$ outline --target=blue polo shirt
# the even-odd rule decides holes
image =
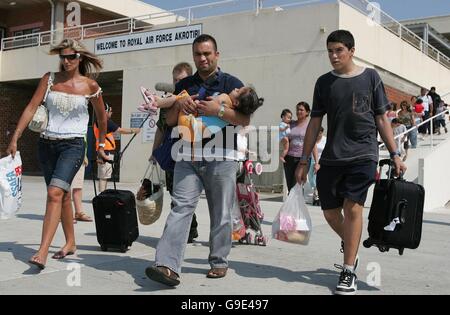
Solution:
[[[236,88],[240,88],[244,86],[240,80],[230,74],[222,72],[220,69],[205,81],[204,82],[197,72],[193,75],[185,78],[178,83],[175,88],[175,94],[178,94],[185,89],[190,95],[197,95],[201,88],[204,92],[204,98],[209,97],[213,97],[223,93],[229,94]],[[211,140],[220,135],[223,137],[223,141],[224,149],[228,151],[237,149],[237,137],[236,133],[232,142],[233,147],[226,148],[227,142],[225,128],[232,125],[218,118],[218,117],[211,116],[209,117],[202,117],[202,122],[209,127],[210,125],[219,126],[223,131],[212,135],[212,137],[208,139],[203,139],[202,143],[202,147],[205,147]]]

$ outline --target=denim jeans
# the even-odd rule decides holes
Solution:
[[[231,236],[232,232],[231,209],[235,206],[236,198],[236,175],[238,163],[233,161],[214,161],[210,162],[202,161],[196,162],[180,161],[176,163],[174,174],[174,183],[172,201],[174,205],[168,216],[163,233],[156,250],[155,266],[164,266],[179,274],[180,272],[192,219],[195,210],[201,193],[204,187],[210,215],[210,236],[209,240],[210,252],[208,260],[211,267],[223,268],[228,266],[227,257],[230,253],[232,242]]]
[[[415,129],[408,134],[408,137],[411,144],[411,148],[416,148],[417,146],[417,140],[418,132],[417,128]]]
[[[84,159],[85,151],[85,144],[83,138],[74,138],[66,140],[48,140],[40,138],[38,146],[39,160],[43,172],[45,180],[47,186],[52,186],[60,188],[69,193],[72,181],[82,164]]]

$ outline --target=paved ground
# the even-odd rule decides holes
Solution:
[[[333,263],[341,263],[340,242],[323,219],[321,211],[316,207],[310,207],[314,228],[309,246],[294,245],[271,239],[266,247],[237,244],[232,250],[230,257],[230,271],[225,279],[206,279],[209,225],[206,201],[203,197],[198,205],[199,233],[198,242],[187,247],[181,285],[175,289],[169,289],[147,279],[143,270],[153,263],[156,245],[162,232],[169,209],[169,195],[165,196],[164,212],[160,220],[151,226],[140,226],[140,236],[127,253],[101,252],[96,240],[94,223],[77,223],[76,228],[78,247],[77,255],[63,261],[56,261],[49,258],[46,269],[40,273],[26,262],[38,248],[45,205],[45,188],[43,180],[38,177],[24,177],[24,205],[17,217],[0,223],[0,294],[186,294],[190,295],[231,294],[245,295],[252,294],[330,294],[337,283],[338,270],[333,267]],[[359,294],[450,294],[448,261],[450,261],[450,210],[442,209],[433,213],[425,213],[422,242],[418,250],[406,250],[402,257],[397,252],[381,253],[375,248],[368,249],[362,248],[360,252],[361,262],[358,272],[359,280]],[[272,220],[281,206],[281,195],[263,195],[262,208],[265,213],[263,229],[270,236]],[[92,207],[89,201],[93,196],[92,184],[86,180],[85,191],[85,209],[92,215]],[[64,243],[62,230],[58,230],[51,252],[57,251]],[[138,185],[119,185],[134,192]],[[363,238],[368,237],[365,227]]]

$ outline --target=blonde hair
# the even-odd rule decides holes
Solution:
[[[103,67],[103,62],[93,53],[87,50],[85,46],[76,40],[67,38],[62,40],[58,45],[51,48],[50,54],[60,54],[62,50],[67,49],[71,49],[80,54],[81,56],[79,68],[79,72],[84,76],[95,78],[99,75],[98,74]],[[61,63],[60,68],[60,72],[65,71],[63,66]]]

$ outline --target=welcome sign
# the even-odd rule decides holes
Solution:
[[[158,30],[147,32],[137,33],[105,38],[95,39],[95,54],[100,55],[119,53],[125,52],[159,48],[176,46],[181,45],[192,44],[195,38],[202,34],[202,25],[200,24],[188,26]]]

